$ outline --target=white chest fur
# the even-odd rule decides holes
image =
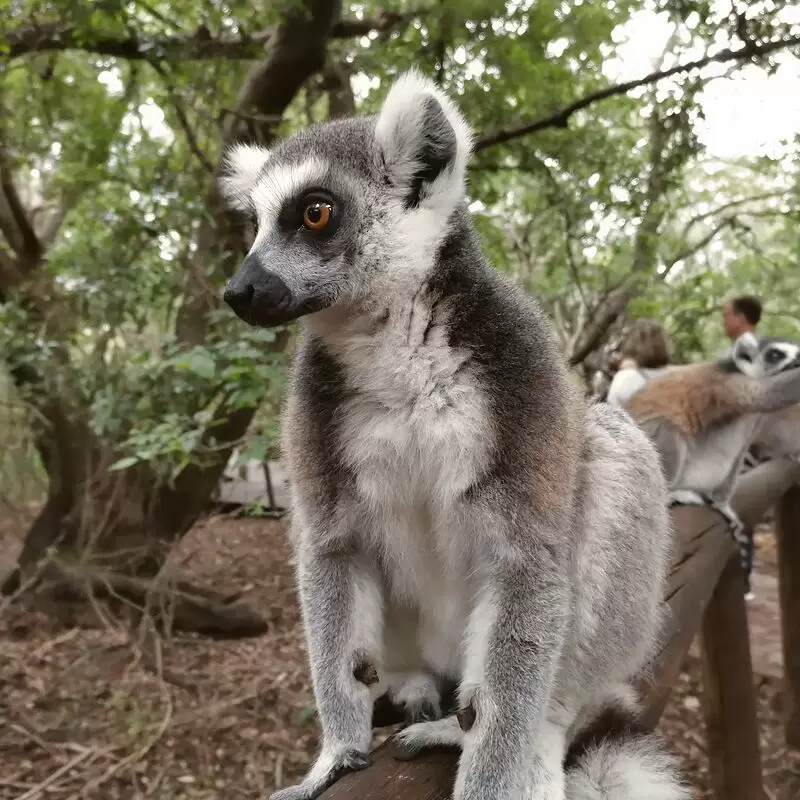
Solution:
[[[340,429],[343,456],[356,478],[356,493],[366,546],[379,552],[386,571],[387,587],[396,601],[416,606],[424,616],[431,607],[448,605],[443,596],[457,594],[461,605],[471,558],[470,543],[461,511],[461,496],[485,469],[491,444],[485,395],[481,390],[469,362],[470,353],[449,347],[444,326],[431,321],[431,310],[416,299],[392,308],[387,321],[367,334],[342,337],[335,346],[345,366],[348,387],[356,392],[341,410]]]

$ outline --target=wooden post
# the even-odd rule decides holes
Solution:
[[[737,555],[730,559],[723,571],[703,618],[702,628],[703,700],[707,727],[710,774],[716,800],[764,800],[754,680],[752,669],[742,573]]]
[[[783,705],[785,713],[785,733],[787,745],[800,750],[800,485],[793,485],[784,495],[778,507],[776,532],[778,543],[779,569],[779,591],[781,611],[782,640],[785,676]]]

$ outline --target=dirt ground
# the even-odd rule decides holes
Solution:
[[[194,581],[228,591],[245,590],[245,599],[269,619],[272,630],[262,638],[237,642],[218,642],[178,635],[169,640],[142,639],[107,622],[84,628],[68,627],[40,613],[0,605],[0,799],[7,800],[80,799],[231,800],[260,797],[299,778],[313,754],[317,733],[291,562],[282,525],[278,521],[215,517],[200,526],[185,539],[175,566]],[[708,797],[698,663],[688,661],[661,725],[681,758],[687,775],[698,788],[698,798]],[[769,800],[791,800],[800,796],[800,755],[786,753],[782,740],[779,691],[774,681],[762,679],[758,688],[762,743]],[[759,533],[759,570],[775,572],[775,554],[770,533]],[[0,534],[0,567],[12,561],[18,542],[8,523]]]

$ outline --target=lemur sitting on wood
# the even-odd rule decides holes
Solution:
[[[346,772],[369,764],[373,700],[387,691],[414,721],[395,738],[396,753],[405,758],[430,745],[462,748],[454,793],[455,800],[679,800],[689,796],[656,739],[639,728],[630,682],[651,656],[661,620],[661,602],[670,541],[666,491],[655,447],[624,411],[584,404],[557,348],[553,328],[537,303],[486,264],[465,200],[465,172],[473,137],[452,101],[423,76],[411,71],[394,83],[377,117],[344,119],[313,126],[271,149],[243,145],[232,149],[223,187],[234,204],[257,225],[256,241],[223,297],[251,325],[270,326],[302,318],[304,333],[294,367],[283,432],[293,498],[292,537],[313,682],[322,730],[321,753],[301,784],[273,793],[272,800],[312,800]],[[440,687],[446,679],[458,682],[459,713],[441,720]]]

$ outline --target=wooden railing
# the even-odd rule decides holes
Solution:
[[[668,622],[649,679],[639,682],[644,702],[643,721],[655,728],[695,635],[700,634],[703,669],[703,706],[706,719],[711,780],[717,800],[764,800],[755,695],[742,576],[736,551],[721,515],[705,508],[681,507],[672,510],[676,545],[664,601],[669,609]],[[800,485],[800,466],[781,461],[763,464],[746,474],[739,483],[733,504],[745,523],[754,524],[777,502],[777,531],[780,559],[779,573],[786,686],[785,698],[787,743],[800,749]],[[458,757],[445,753],[426,753],[412,761],[395,761],[385,744],[376,750],[373,764],[363,771],[345,776],[322,796],[328,800],[449,800]],[[393,718],[391,714],[375,721],[388,724]]]

